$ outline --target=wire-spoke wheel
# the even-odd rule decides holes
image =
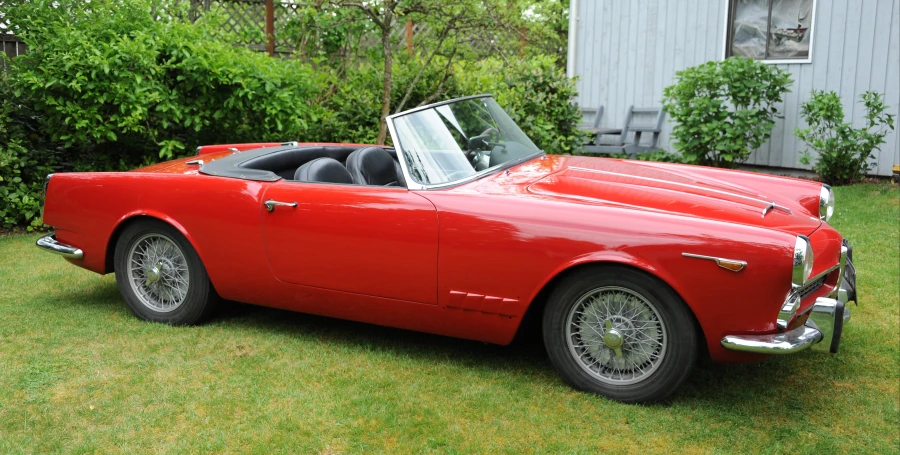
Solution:
[[[655,307],[647,299],[631,290],[616,286],[608,286],[588,291],[573,305],[566,322],[566,339],[571,353],[586,372],[605,382],[617,384],[633,384],[649,377],[659,366],[665,356],[666,344],[666,329]]]
[[[177,325],[193,324],[199,322],[210,314],[219,300],[212,287],[205,269],[194,249],[179,232],[169,225],[155,220],[141,220],[128,225],[121,234],[116,244],[115,257],[116,278],[121,292],[132,312],[141,319]]]
[[[133,243],[128,255],[129,261],[127,268],[129,280],[133,290],[140,301],[150,309],[160,312],[171,312],[183,304],[187,296],[190,283],[187,261],[181,249],[171,239],[159,234],[146,234]]]
[[[578,270],[561,281],[551,294],[544,312],[543,325],[544,339],[551,361],[566,382],[576,388],[604,395],[620,401],[631,402],[657,401],[666,397],[686,379],[696,359],[697,335],[691,312],[677,294],[664,283],[649,275],[631,268],[612,266],[596,266]]]

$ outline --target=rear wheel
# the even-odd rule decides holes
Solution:
[[[202,321],[212,313],[219,299],[214,290],[200,258],[184,237],[170,225],[154,220],[141,220],[125,228],[117,242],[115,252],[115,268],[117,284],[128,306],[135,315],[144,320],[175,325],[191,325]]]
[[[598,266],[577,271],[559,284],[549,298],[543,317],[544,341],[552,363],[565,381],[575,388],[600,394],[622,402],[648,402],[661,400],[674,391],[687,377],[696,361],[698,339],[691,313],[679,296],[664,283],[653,277],[637,270],[613,266]]]

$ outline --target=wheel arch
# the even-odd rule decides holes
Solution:
[[[558,284],[574,273],[585,269],[609,267],[618,267],[631,269],[650,276],[660,281],[671,289],[684,303],[688,309],[698,335],[706,341],[706,334],[690,304],[671,282],[674,278],[667,273],[645,262],[629,256],[606,256],[604,257],[588,257],[573,261],[561,267],[547,278],[529,304],[516,335],[517,338],[527,337],[535,328],[539,329],[545,306],[550,295]],[[706,353],[706,342],[698,343]]]
[[[122,217],[116,224],[107,242],[105,257],[105,273],[113,273],[115,261],[115,248],[119,238],[126,228],[135,223],[145,220],[151,220],[164,223],[174,228],[184,237],[204,263],[203,255],[194,240],[185,228],[178,222],[172,218],[164,214],[151,211],[138,212],[130,213]]]

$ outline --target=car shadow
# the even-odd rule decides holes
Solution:
[[[507,368],[519,370],[526,366],[536,372],[555,380],[555,373],[549,361],[539,338],[518,339],[509,345],[504,346],[364,323],[245,304],[228,301],[209,323],[267,332],[274,332],[289,336],[315,337],[319,340],[364,348],[368,350],[384,350],[400,355],[470,366],[475,365],[502,369]]]
[[[514,375],[527,375],[529,381],[540,381],[543,386],[566,387],[554,370],[545,351],[539,330],[529,330],[521,334],[510,345],[504,346],[362,323],[226,301],[206,325],[232,327],[236,330],[275,333],[290,337],[313,337],[326,343],[336,343],[369,351],[378,351],[435,362],[496,371]],[[762,401],[788,405],[795,401],[801,407],[805,396],[795,394],[798,389],[789,387],[773,387],[776,378],[784,379],[795,368],[799,374],[801,367],[771,360],[753,364],[718,364],[702,357],[697,366],[678,391],[666,400],[653,406],[677,406],[741,409],[744,402],[753,408]],[[113,282],[107,285],[85,288],[75,295],[55,296],[49,300],[60,305],[87,305],[106,316],[117,312],[127,317],[132,317]]]
[[[567,387],[555,371],[545,350],[539,329],[533,328],[519,334],[511,344],[503,346],[362,323],[232,302],[228,302],[211,323],[269,332],[275,331],[288,336],[316,337],[324,341],[337,343],[431,361],[488,369],[529,376],[530,381],[538,380],[548,386]],[[803,396],[780,396],[785,390],[772,387],[773,378],[785,376],[785,367],[772,361],[749,364],[720,364],[712,362],[708,357],[701,357],[695,369],[677,392],[664,401],[653,405],[664,407],[675,405],[694,407],[740,407],[744,400],[753,405],[762,400],[785,403],[793,399],[802,404]]]

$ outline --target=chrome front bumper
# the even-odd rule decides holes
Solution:
[[[766,354],[789,354],[812,348],[812,350],[837,353],[843,326],[850,318],[850,310],[839,300],[822,297],[816,301],[809,319],[806,324],[789,331],[777,334],[759,335],[733,335],[725,336],[721,341],[722,346],[730,350]]]
[[[850,310],[845,306],[848,301],[856,301],[856,273],[852,263],[852,249],[844,239],[844,249],[841,260],[841,275],[836,290],[828,297],[819,297],[816,301],[805,324],[792,330],[780,333],[763,335],[727,335],[721,341],[721,345],[729,350],[765,354],[790,354],[810,348],[816,351],[838,353],[843,326],[850,318]]]
[[[83,258],[83,254],[82,250],[70,245],[65,244],[58,242],[55,235],[51,234],[40,238],[36,241],[36,245],[43,250],[49,252],[60,255],[66,258],[75,259],[79,259]]]

